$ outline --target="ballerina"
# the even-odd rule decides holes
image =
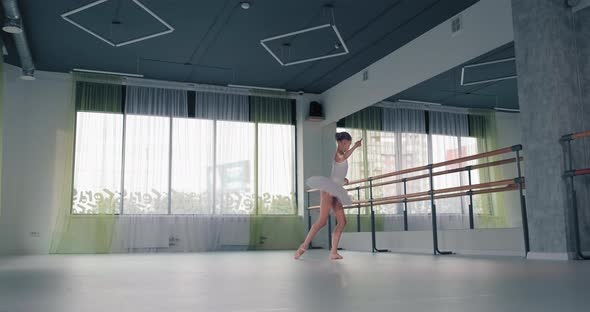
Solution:
[[[350,134],[346,132],[336,133],[335,137],[337,144],[337,149],[332,164],[332,170],[331,177],[316,176],[308,178],[307,185],[311,188],[321,190],[320,214],[318,219],[312,226],[305,240],[296,251],[294,258],[299,259],[307,249],[309,245],[318,232],[325,226],[331,209],[333,209],[337,221],[337,225],[334,231],[332,241],[332,247],[330,255],[330,259],[337,260],[344,258],[338,253],[338,245],[343,231],[346,225],[346,220],[343,205],[350,205],[352,201],[346,190],[342,186],[348,184],[346,177],[348,169],[348,159],[356,149],[362,145],[362,139],[358,141],[351,147],[352,138]]]

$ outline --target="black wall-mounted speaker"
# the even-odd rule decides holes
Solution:
[[[322,106],[319,102],[315,101],[311,101],[313,102],[310,102],[309,111],[309,117],[312,118],[319,118],[323,119],[324,117]]]

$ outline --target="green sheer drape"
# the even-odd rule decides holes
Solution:
[[[76,107],[76,111],[84,111],[105,112],[122,113],[122,85],[98,83],[83,81],[77,81],[76,83],[75,101]]]
[[[479,195],[474,204],[484,212],[484,215],[479,216],[479,227],[503,227],[508,225],[508,212],[505,199],[505,193],[500,192],[486,195]],[[469,116],[470,136],[475,137],[477,141],[478,154],[498,149],[495,113],[491,112],[489,113]],[[500,166],[491,167],[478,169],[481,183],[495,181],[501,179],[502,175]],[[495,156],[478,160],[478,164],[500,160],[500,156]]]
[[[250,121],[258,123],[292,124],[294,123],[293,117],[293,104],[291,99],[277,98],[253,96],[249,96],[250,112]]]
[[[346,128],[351,128],[369,130],[375,130],[379,131],[383,130],[383,108],[379,107],[368,107],[349,116],[344,118],[344,124]]]
[[[264,205],[262,202],[264,197],[274,197],[273,194],[261,194],[265,191],[259,189],[257,184],[255,193],[258,201],[259,214],[250,217],[250,242],[249,249],[253,250],[270,249],[296,249],[305,237],[305,225],[302,216],[296,215],[296,195],[294,191],[289,201],[292,206],[293,215],[273,216],[260,213],[260,208]],[[249,105],[250,121],[256,123],[256,134],[255,181],[259,181],[260,177],[259,175],[264,169],[265,164],[258,162],[262,155],[259,154],[265,150],[260,148],[259,141],[262,124],[271,124],[294,125],[294,105],[293,100],[284,98],[279,98],[256,96],[249,96]],[[280,144],[294,144],[294,141],[290,143],[282,142]]]
[[[76,74],[72,74],[72,94],[67,118],[68,122],[63,127],[58,134],[56,150],[60,152],[60,161],[58,165],[60,174],[56,182],[61,190],[57,199],[59,208],[50,246],[50,253],[56,254],[65,253],[109,253],[116,220],[111,210],[99,207],[99,215],[93,216],[76,216],[71,214],[74,178],[72,173],[74,168],[75,146],[76,112],[81,111],[112,112],[121,112],[122,104],[122,78],[99,75]]]

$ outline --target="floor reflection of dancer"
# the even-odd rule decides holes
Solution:
[[[326,224],[331,209],[333,209],[336,217],[337,223],[332,240],[332,247],[330,259],[335,260],[344,258],[338,252],[338,246],[341,236],[346,224],[346,220],[343,205],[349,205],[353,202],[343,186],[348,183],[346,176],[348,169],[348,159],[354,151],[354,150],[362,145],[362,139],[358,141],[351,147],[352,138],[350,134],[346,132],[340,132],[335,135],[337,145],[337,149],[332,164],[332,172],[331,177],[315,176],[308,179],[306,184],[311,188],[321,190],[320,214],[318,219],[312,226],[305,240],[296,251],[294,258],[299,259],[316,235]]]

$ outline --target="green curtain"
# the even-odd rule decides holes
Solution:
[[[344,118],[344,126],[347,128],[351,128],[367,130],[375,130],[379,131],[383,130],[383,107],[368,107],[349,116]]]
[[[253,96],[249,96],[250,111],[250,121],[258,123],[294,124],[293,115],[293,104],[291,99]]]
[[[105,210],[99,216],[77,216],[71,214],[73,179],[75,144],[76,112],[80,111],[121,112],[122,104],[122,78],[98,75],[72,74],[72,94],[67,118],[68,122],[58,134],[56,150],[61,152],[59,165],[61,173],[56,182],[61,188],[58,200],[59,208],[50,246],[50,253],[54,254],[69,253],[109,253],[116,220],[116,216]]]
[[[249,250],[265,250],[288,249],[297,249],[301,243],[305,238],[307,225],[301,216],[252,216],[250,219],[250,239]]]
[[[478,195],[474,205],[481,208],[485,215],[479,216],[479,227],[503,227],[508,225],[508,216],[504,192],[485,195]],[[497,142],[497,137],[495,113],[493,112],[477,115],[469,115],[469,124],[470,136],[475,137],[477,142],[478,153],[486,152],[498,149]],[[484,168],[478,170],[481,183],[495,181],[502,178],[502,174],[500,165],[499,166]],[[500,160],[500,156],[495,156],[478,160],[478,164]]]
[[[256,250],[283,249],[296,249],[305,237],[305,231],[306,227],[302,217],[298,215],[273,216],[267,215],[255,215],[250,218],[250,239],[249,250]],[[290,99],[259,96],[249,96],[249,107],[250,121],[256,123],[294,125],[294,102]],[[258,156],[256,153],[255,174],[259,172]],[[258,153],[259,149],[257,145],[255,151]],[[256,185],[256,194],[259,193]],[[258,195],[259,201],[261,200],[260,194]],[[258,182],[258,176],[254,179]],[[258,139],[256,139],[256,144],[258,144]]]
[[[122,113],[122,86],[120,85],[109,84],[81,81],[77,81],[76,84],[75,100],[76,106],[76,111],[110,112],[118,113]]]

